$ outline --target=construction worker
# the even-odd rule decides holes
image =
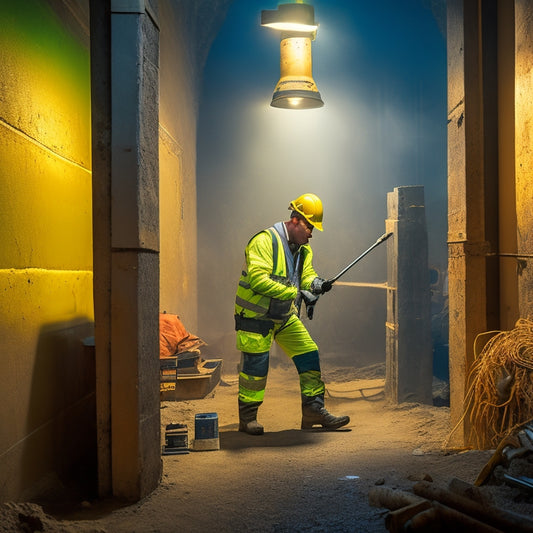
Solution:
[[[317,425],[329,430],[337,429],[349,423],[349,416],[333,416],[324,407],[325,386],[321,376],[318,348],[299,317],[299,303],[303,299],[310,317],[318,296],[330,290],[333,283],[317,276],[312,264],[313,253],[309,243],[314,228],[322,231],[323,208],[321,200],[314,194],[306,193],[289,203],[290,218],[254,235],[245,249],[245,263],[238,285],[235,306],[237,349],[242,352],[239,379],[239,430],[252,435],[262,435],[265,429],[257,422],[257,412],[264,399],[269,363],[269,351],[274,340],[293,361],[299,374],[302,408],[301,429],[309,429]]]

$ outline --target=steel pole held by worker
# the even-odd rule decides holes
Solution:
[[[323,280],[322,286],[324,287],[323,293],[329,291],[331,287],[335,282],[358,262],[377,246],[385,241],[394,234],[391,231],[380,236],[373,245],[372,245],[348,265],[344,268],[334,277],[328,280]],[[302,302],[303,301],[306,307],[307,316],[309,320],[312,320],[314,313],[314,307],[318,300],[319,296],[308,291],[301,290],[297,300],[298,313]]]
[[[327,281],[333,283],[339,279],[343,275],[358,262],[377,246],[385,241],[394,234],[392,232],[388,232],[379,237],[373,245],[372,245],[366,250],[347,266],[343,269],[335,276]]]

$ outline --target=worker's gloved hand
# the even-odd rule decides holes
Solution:
[[[330,290],[331,290],[333,282],[322,278],[316,277],[313,281],[310,288],[312,293],[317,295],[324,294]]]
[[[319,296],[314,294],[309,291],[305,290],[301,290],[301,295],[304,302],[306,306],[310,305],[314,305],[318,300]]]
[[[307,315],[310,321],[312,320],[314,312],[314,307],[319,298],[319,295],[312,294],[310,291],[305,290],[301,290],[300,292],[304,303],[306,308]]]
[[[322,284],[321,290],[322,288],[322,295],[331,290],[333,283],[333,282],[329,280],[325,280]]]

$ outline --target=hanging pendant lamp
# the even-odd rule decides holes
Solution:
[[[312,56],[311,43],[315,38],[318,25],[314,19],[314,9],[311,5],[300,3],[294,4],[280,4],[277,11],[262,11],[261,18],[261,25],[281,31],[280,52],[280,78],[275,88],[271,103],[273,107],[289,109],[309,109],[322,107],[324,104],[312,75]]]

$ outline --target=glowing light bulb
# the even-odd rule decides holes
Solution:
[[[317,24],[313,25],[297,23],[298,22],[275,22],[271,23],[266,23],[261,25],[277,30],[282,31],[303,32],[307,33],[311,33],[315,32],[318,28]]]

